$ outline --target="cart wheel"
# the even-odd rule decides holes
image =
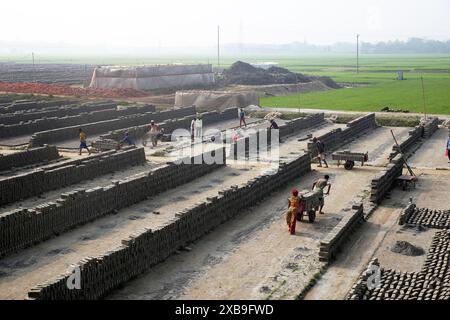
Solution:
[[[303,212],[299,212],[297,215],[297,221],[303,221]]]
[[[311,209],[308,213],[309,222],[312,223],[315,221],[316,215],[316,211],[312,210]]]
[[[346,170],[352,170],[352,167],[353,169],[355,163],[353,162],[355,161],[347,160],[344,166]]]

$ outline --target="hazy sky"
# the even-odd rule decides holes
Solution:
[[[371,42],[384,40],[405,39],[414,36],[445,40],[450,39],[450,0],[307,0],[144,0],[4,0],[0,1],[0,40],[34,42],[64,42],[69,44],[139,46],[199,46],[216,44],[217,25],[221,26],[221,43],[287,43],[297,41],[321,44],[328,44],[340,41],[354,41],[355,33],[360,33],[362,40]]]

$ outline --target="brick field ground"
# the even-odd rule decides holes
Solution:
[[[287,182],[260,202],[252,204],[232,219],[214,228],[211,232],[182,248],[135,279],[121,284],[120,288],[105,296],[110,299],[294,299],[326,263],[319,261],[319,247],[321,242],[351,211],[353,201],[357,195],[368,199],[371,192],[371,181],[388,165],[393,143],[390,132],[392,128],[399,142],[407,139],[410,128],[365,127],[355,124],[355,130],[345,125],[324,121],[306,129],[296,129],[293,134],[282,137],[279,150],[281,160],[289,162],[302,156],[308,149],[308,135],[321,136],[335,129],[357,133],[351,140],[337,145],[334,150],[351,150],[355,152],[369,152],[369,162],[363,168],[357,164],[351,172],[339,167],[328,157],[330,168],[317,168],[313,162],[313,170]],[[244,186],[258,177],[268,175],[269,165],[251,161],[233,160],[229,158],[226,165],[201,174],[150,197],[108,213],[32,246],[0,258],[0,299],[26,299],[29,291],[39,285],[52,282],[85,258],[104,255],[123,245],[123,240],[144,228],[158,230],[173,222],[175,214],[199,205],[205,201],[215,202],[214,197],[226,188]],[[435,167],[448,167],[439,151],[445,141],[445,129],[439,129],[430,139],[417,141],[420,147],[411,158],[411,162],[421,176],[417,188],[409,192],[394,189],[343,248],[342,253],[306,297],[314,299],[330,298],[342,300],[374,254],[384,257],[380,261],[383,265],[412,270],[423,263],[423,257],[401,258],[385,249],[398,239],[416,240],[425,250],[432,236],[430,232],[415,234],[404,230],[395,224],[399,211],[412,195],[420,207],[449,208],[448,191],[448,171],[436,171]],[[163,150],[172,150],[189,146],[179,142],[164,142],[154,149],[145,148],[147,162],[131,167],[127,167],[32,197],[8,204],[0,208],[0,218],[6,217],[12,210],[20,208],[38,208],[47,203],[58,203],[64,193],[68,198],[72,190],[102,187],[102,192],[125,183],[137,175],[166,167],[170,157],[154,155]],[[313,181],[325,174],[330,174],[332,185],[331,194],[325,198],[325,214],[318,216],[315,223],[298,223],[296,236],[289,236],[285,222],[286,200],[292,188],[310,189]],[[238,125],[237,119],[225,119],[205,126],[205,130],[212,127],[222,130],[234,128]],[[61,160],[81,158],[71,150],[78,142],[74,140],[65,142]],[[1,178],[10,179],[19,173],[28,174],[36,168],[24,167],[12,172],[3,172]],[[249,119],[249,128],[266,129],[269,123],[261,119]],[[280,121],[279,126],[288,127],[293,123]],[[334,286],[341,286],[338,290],[329,293]],[[364,209],[369,211],[370,207],[364,201]],[[5,149],[5,155],[13,151]]]

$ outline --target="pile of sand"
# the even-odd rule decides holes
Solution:
[[[420,256],[424,254],[425,252],[422,248],[415,246],[410,243],[406,241],[397,241],[393,247],[392,246],[391,251],[397,253],[408,256]]]

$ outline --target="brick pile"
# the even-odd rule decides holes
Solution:
[[[16,100],[12,103],[4,107],[0,108],[0,114],[2,114],[20,111],[31,110],[37,110],[64,105],[75,105],[79,102],[78,100],[68,99],[62,100],[58,99],[58,100],[45,101],[33,100]]]
[[[21,122],[17,124],[7,125],[0,124],[0,139],[1,139],[24,135],[30,135],[36,132],[52,130],[54,129],[67,127],[78,126],[88,123],[96,122],[106,120],[115,119],[123,116],[127,116],[145,113],[154,110],[154,106],[150,106],[148,107],[145,106],[141,107],[131,107],[124,109],[118,110],[115,108],[96,111],[79,113],[79,114],[71,116],[55,117],[49,117],[31,120],[25,122]]]
[[[211,151],[192,158],[181,164],[170,163],[162,166],[127,178],[119,181],[113,181],[113,184],[103,187],[98,187],[91,189],[78,189],[61,195],[61,197],[53,202],[48,202],[31,209],[19,209],[9,212],[0,215],[0,257],[45,240],[75,227],[134,204],[165,191],[175,188],[213,171],[225,165],[226,162],[214,164],[205,164],[206,157],[211,157]],[[223,149],[215,151],[225,153]]]
[[[27,121],[49,117],[60,117],[71,116],[87,112],[101,111],[102,110],[116,108],[117,104],[113,102],[99,102],[94,103],[84,103],[77,105],[61,105],[54,107],[50,107],[37,110],[23,110],[10,113],[0,114],[0,124],[9,125]],[[154,112],[155,108],[151,109],[148,105],[147,107],[149,112]]]
[[[67,186],[114,171],[121,170],[126,167],[141,164],[146,162],[144,148],[126,148],[121,151],[110,151],[94,156],[80,159],[65,161],[50,165],[25,173],[6,178],[0,179],[0,205],[8,204],[23,199],[39,195],[45,192]]]
[[[324,122],[324,113],[316,113],[318,114],[309,115],[305,117],[294,119],[285,123],[285,124],[279,126],[279,135],[280,139],[296,133],[302,130],[314,127]]]
[[[342,219],[333,229],[320,243],[319,254],[319,261],[329,262],[335,258],[343,245],[349,237],[361,223],[365,221],[364,218],[363,205],[361,201],[356,200],[352,205],[350,210],[344,210],[344,216]]]
[[[425,138],[429,138],[438,130],[439,120],[438,118],[434,117],[430,118],[427,118],[427,120],[423,120],[423,125],[424,129],[423,136]]]
[[[400,217],[399,224],[401,225],[405,224],[415,226],[422,226],[430,228],[443,229],[450,229],[450,210],[437,210],[426,208],[418,208],[413,204],[409,204],[406,208],[402,210]]]
[[[149,112],[137,115],[125,116],[110,120],[88,123],[84,123],[82,126],[85,131],[88,135],[92,135],[134,126],[144,126],[149,124],[152,119],[156,122],[161,122],[168,119],[179,118],[195,114],[195,107],[187,107],[185,108],[175,109],[158,112]],[[31,138],[30,142],[30,146],[37,146],[64,141],[77,138],[79,125],[40,132],[35,133]]]
[[[370,201],[376,203],[380,203],[384,197],[390,190],[394,184],[397,178],[402,174],[403,170],[403,164],[404,164],[401,153],[399,154],[392,159],[390,164],[388,164],[386,168],[380,172],[372,179],[371,184],[371,194]]]
[[[13,168],[23,167],[23,166],[54,160],[60,158],[57,148],[54,146],[46,146],[27,150],[2,156],[0,154],[0,171],[9,170]]]
[[[367,269],[360,277],[347,296],[348,300],[450,300],[450,279],[449,274],[450,270],[449,266],[450,256],[450,230],[444,230],[436,233],[433,239],[424,264],[420,272],[404,272],[382,268],[377,259],[371,261]],[[379,269],[381,277],[378,285],[374,282],[375,286],[369,290],[368,281],[375,277],[374,272],[375,269]]]
[[[422,126],[416,126],[415,128],[409,131],[409,134],[407,138],[402,141],[399,141],[399,144],[400,148],[395,144],[393,145],[392,150],[392,151],[389,156],[389,160],[391,160],[400,153],[404,153],[408,152],[411,148],[413,146],[421,139],[423,135],[424,129]]]
[[[66,285],[69,274],[65,274],[30,290],[29,297],[33,299],[62,299],[66,300],[79,299],[96,299],[102,297],[118,286],[143,273],[156,264],[164,260],[180,247],[200,237],[215,227],[264,199],[272,192],[281,187],[285,187],[286,183],[305,174],[311,170],[310,158],[307,153],[290,162],[283,163],[277,172],[268,173],[252,180],[240,186],[233,186],[223,190],[217,195],[175,214],[173,219],[156,230],[141,230],[123,240],[121,246],[102,255],[81,260],[78,265],[81,271],[81,290],[69,290]]]
[[[272,130],[268,129],[259,129],[257,132],[232,143],[230,148],[231,152],[230,156],[234,159],[253,158],[258,158],[260,151],[267,151],[266,147],[270,148],[274,139],[276,139],[276,135],[272,135]],[[309,115],[306,117],[292,120],[279,127],[278,136],[278,143],[281,138],[285,138],[302,130],[316,126],[324,122],[324,113],[319,114]],[[267,141],[266,143],[260,143],[260,139],[263,139]],[[264,150],[260,150],[261,146]]]
[[[124,136],[125,132],[129,133],[130,137],[136,141],[142,138],[148,131],[148,124],[116,130],[102,136],[92,144],[104,150],[109,150],[106,148],[113,148],[118,144],[114,144],[110,141],[120,141]],[[238,108],[227,108],[221,112],[217,111],[206,112],[200,114],[203,120],[203,126],[212,124],[218,122],[236,118]],[[170,134],[177,129],[184,129],[189,130],[192,119],[195,117],[195,113],[181,118],[175,118],[171,119],[169,118],[163,122],[159,123],[160,128],[164,129],[164,134]]]
[[[316,137],[324,143],[327,151],[330,151],[339,147],[363,134],[377,126],[375,119],[375,115],[376,114],[372,113],[353,120],[346,124],[346,128],[343,130],[339,128],[331,131],[321,136]],[[310,153],[312,158],[317,157],[318,153],[315,145],[311,139],[307,145],[308,150]]]

